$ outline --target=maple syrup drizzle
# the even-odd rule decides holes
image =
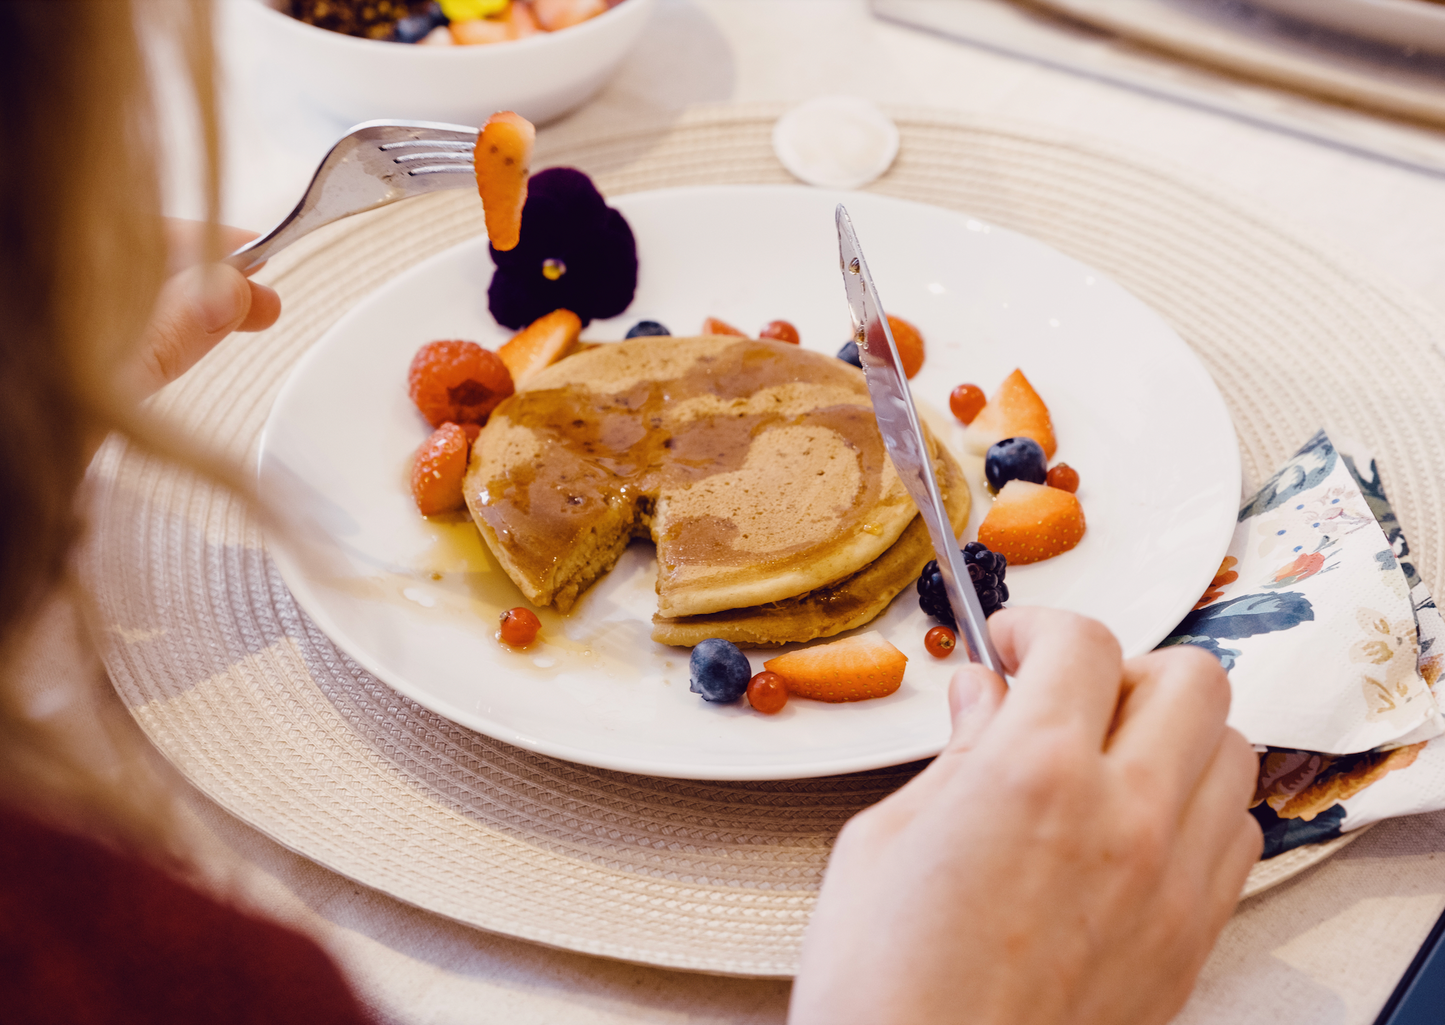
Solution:
[[[677,423],[668,410],[691,399],[710,396],[725,403],[746,399],[763,390],[796,382],[840,386],[866,399],[866,388],[853,369],[830,357],[778,343],[743,339],[714,354],[703,356],[674,378],[643,381],[616,393],[599,393],[582,386],[517,392],[493,413],[529,430],[541,443],[538,457],[487,483],[477,509],[522,572],[540,581],[593,530],[607,536],[651,537],[653,502],[661,490],[681,487],[743,466],[755,437],[773,427],[800,421],[836,432],[857,455],[864,486],[851,504],[866,512],[878,496],[881,476],[888,459],[869,406],[838,405],[791,417],[775,413],[721,412]],[[729,543],[731,524],[719,518],[716,522],[689,521],[669,553],[671,559],[715,564],[757,562],[757,554],[738,550]],[[805,561],[817,544],[802,544],[767,556],[767,566]],[[862,514],[847,510],[840,529],[861,526]]]

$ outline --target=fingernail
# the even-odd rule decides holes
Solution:
[[[237,292],[225,270],[217,268],[197,267],[192,272],[192,278],[188,285],[189,299],[199,323],[207,333],[214,333],[224,330],[237,321],[244,313],[239,306]]]
[[[967,670],[960,670],[952,677],[949,695],[950,708],[954,720],[977,704],[982,694],[981,683],[974,672]]]

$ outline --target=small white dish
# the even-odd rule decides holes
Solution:
[[[775,123],[772,138],[773,151],[787,170],[800,180],[814,186],[837,189],[855,189],[863,187],[885,173],[897,156],[900,138],[896,125],[876,104],[864,99],[848,96],[824,96],[805,102],[787,112]]]
[[[269,541],[278,567],[302,607],[345,652],[392,688],[460,724],[522,747],[584,764],[653,775],[713,779],[793,778],[867,769],[934,755],[949,736],[946,684],[960,657],[936,661],[922,647],[929,622],[910,587],[873,624],[911,659],[902,688],[888,698],[843,706],[795,699],[777,716],[763,716],[745,705],[713,706],[688,691],[688,652],[650,641],[656,567],[650,544],[636,543],[566,618],[542,609],[543,638],[528,651],[505,650],[495,638],[499,611],[525,602],[488,553],[470,522],[436,523],[418,516],[407,489],[409,459],[430,430],[407,398],[406,371],[418,346],[438,338],[471,338],[492,349],[509,337],[486,312],[486,288],[492,269],[484,237],[437,255],[400,276],[344,316],[300,362],[276,401],[262,437],[259,468],[262,491],[298,516],[299,532]],[[795,323],[806,347],[832,354],[851,334],[833,223],[834,204],[846,202],[887,309],[917,324],[928,343],[927,363],[911,384],[922,410],[957,453],[963,430],[946,414],[949,391],[967,380],[991,390],[1015,367],[1022,367],[1052,410],[1061,458],[1079,470],[1088,531],[1078,548],[1050,561],[1008,570],[1013,605],[1045,604],[1102,618],[1131,656],[1151,649],[1186,614],[1209,584],[1232,535],[1241,490],[1237,444],[1224,402],[1196,355],[1157,314],[1102,274],[1031,239],[943,209],[880,196],[785,186],[718,186],[636,193],[615,199],[637,237],[641,272],[635,301],[624,316],[591,324],[583,337],[618,340],[637,319],[656,319],[680,334],[694,333],[709,314],[751,331],[778,317]],[[971,536],[990,502],[977,457],[963,460],[975,489]],[[750,651],[755,673],[770,653]]]
[[[479,126],[497,110],[513,110],[537,124],[549,121],[580,105],[601,88],[646,27],[657,0],[624,0],[609,11],[573,27],[509,42],[470,46],[409,45],[354,37],[305,24],[276,9],[266,0],[229,0],[227,30],[239,33],[249,77],[268,79],[268,87],[288,94],[347,124],[382,118],[426,120]]]

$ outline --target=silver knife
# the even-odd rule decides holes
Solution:
[[[906,376],[882,306],[846,209],[840,203],[835,210],[841,269],[860,356],[879,429],[896,470],[915,503],[929,531],[950,605],[970,659],[1003,676],[1002,665],[989,637],[985,617],[944,506]]]

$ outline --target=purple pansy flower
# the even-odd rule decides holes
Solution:
[[[615,316],[627,308],[634,295],[637,278],[636,245],[630,228],[620,212],[610,208],[587,175],[573,168],[549,168],[530,177],[518,245],[510,251],[489,250],[496,268],[488,291],[490,311],[498,323],[516,330],[561,307],[576,313],[585,327],[592,319]]]

